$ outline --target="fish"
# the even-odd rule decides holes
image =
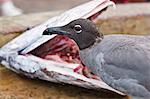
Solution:
[[[126,95],[114,89],[109,86],[103,82],[99,80],[93,79],[88,78],[74,71],[77,67],[81,65],[82,64],[68,63],[63,63],[51,60],[47,60],[43,58],[37,56],[32,53],[31,52],[36,49],[36,48],[49,41],[50,40],[54,39],[57,35],[45,36],[42,35],[44,30],[49,27],[63,26],[63,25],[67,24],[73,20],[80,18],[88,18],[90,19],[93,15],[95,19],[96,18],[94,14],[99,15],[102,10],[105,9],[110,6],[114,6],[115,8],[115,4],[111,1],[107,0],[92,0],[88,2],[71,9],[57,16],[51,18],[42,24],[35,27],[31,29],[26,31],[21,35],[11,41],[5,45],[1,48],[0,49],[0,62],[7,68],[19,74],[22,74],[31,78],[36,78],[57,83],[63,83],[70,84],[91,89],[106,89],[112,91],[121,95]]]

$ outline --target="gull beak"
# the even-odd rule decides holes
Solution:
[[[61,29],[61,27],[53,27],[51,28],[46,28],[48,29],[44,30],[43,35],[50,35],[54,34],[63,35],[70,35],[72,34],[68,32]]]

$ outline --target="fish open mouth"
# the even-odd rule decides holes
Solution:
[[[65,36],[59,35],[56,36],[44,43],[27,53],[27,54],[31,54],[46,60],[50,60],[62,63],[71,63],[80,64],[81,68],[84,68],[85,67],[83,63],[81,61],[79,56],[79,52],[78,47],[74,41],[69,38]],[[88,19],[92,21],[94,21],[101,13],[107,9],[108,8],[104,8],[104,9],[92,15],[87,18]],[[82,72],[84,73],[79,72],[82,74],[88,77],[92,77],[86,72],[87,73]],[[92,78],[96,78],[97,80],[97,77],[93,75]],[[75,70],[76,72],[76,69]]]
[[[53,36],[45,42],[41,43],[40,45],[36,44],[35,43],[36,47],[30,47],[29,45],[29,51],[28,48],[22,51],[22,53],[33,55],[48,61],[49,60],[61,63],[68,63],[79,64],[79,67],[75,68],[74,69],[75,72],[78,72],[80,69],[80,72],[79,73],[84,75],[84,76],[96,79],[100,79],[87,70],[83,71],[86,66],[81,62],[79,55],[79,51],[77,46],[75,42],[69,38],[65,36],[60,35],[57,35]],[[113,2],[106,0],[97,5],[96,7],[92,8],[93,10],[88,11],[84,14],[81,16],[76,15],[72,16],[70,16],[71,18],[64,21],[62,23],[64,22],[68,22],[73,20],[74,19],[81,18],[85,18],[90,20],[94,22],[101,13],[106,10],[109,5],[113,5]],[[61,19],[58,18],[57,20],[62,20],[67,16],[63,15],[60,17]],[[78,10],[76,10],[77,13],[81,12],[79,7]],[[64,23],[66,24],[68,23]],[[41,41],[43,41],[42,39]],[[74,17],[75,16],[77,17]]]

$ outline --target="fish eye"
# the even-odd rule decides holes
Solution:
[[[77,33],[81,33],[82,32],[82,28],[81,25],[76,25],[75,24],[74,29]]]

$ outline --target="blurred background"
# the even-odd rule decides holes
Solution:
[[[24,13],[42,12],[49,11],[59,10],[68,9],[85,2],[89,1],[91,0],[0,0],[0,7],[1,7],[0,11],[0,15],[11,16],[18,15]],[[128,3],[143,2],[147,2],[150,0],[111,0],[114,1],[116,3]]]

